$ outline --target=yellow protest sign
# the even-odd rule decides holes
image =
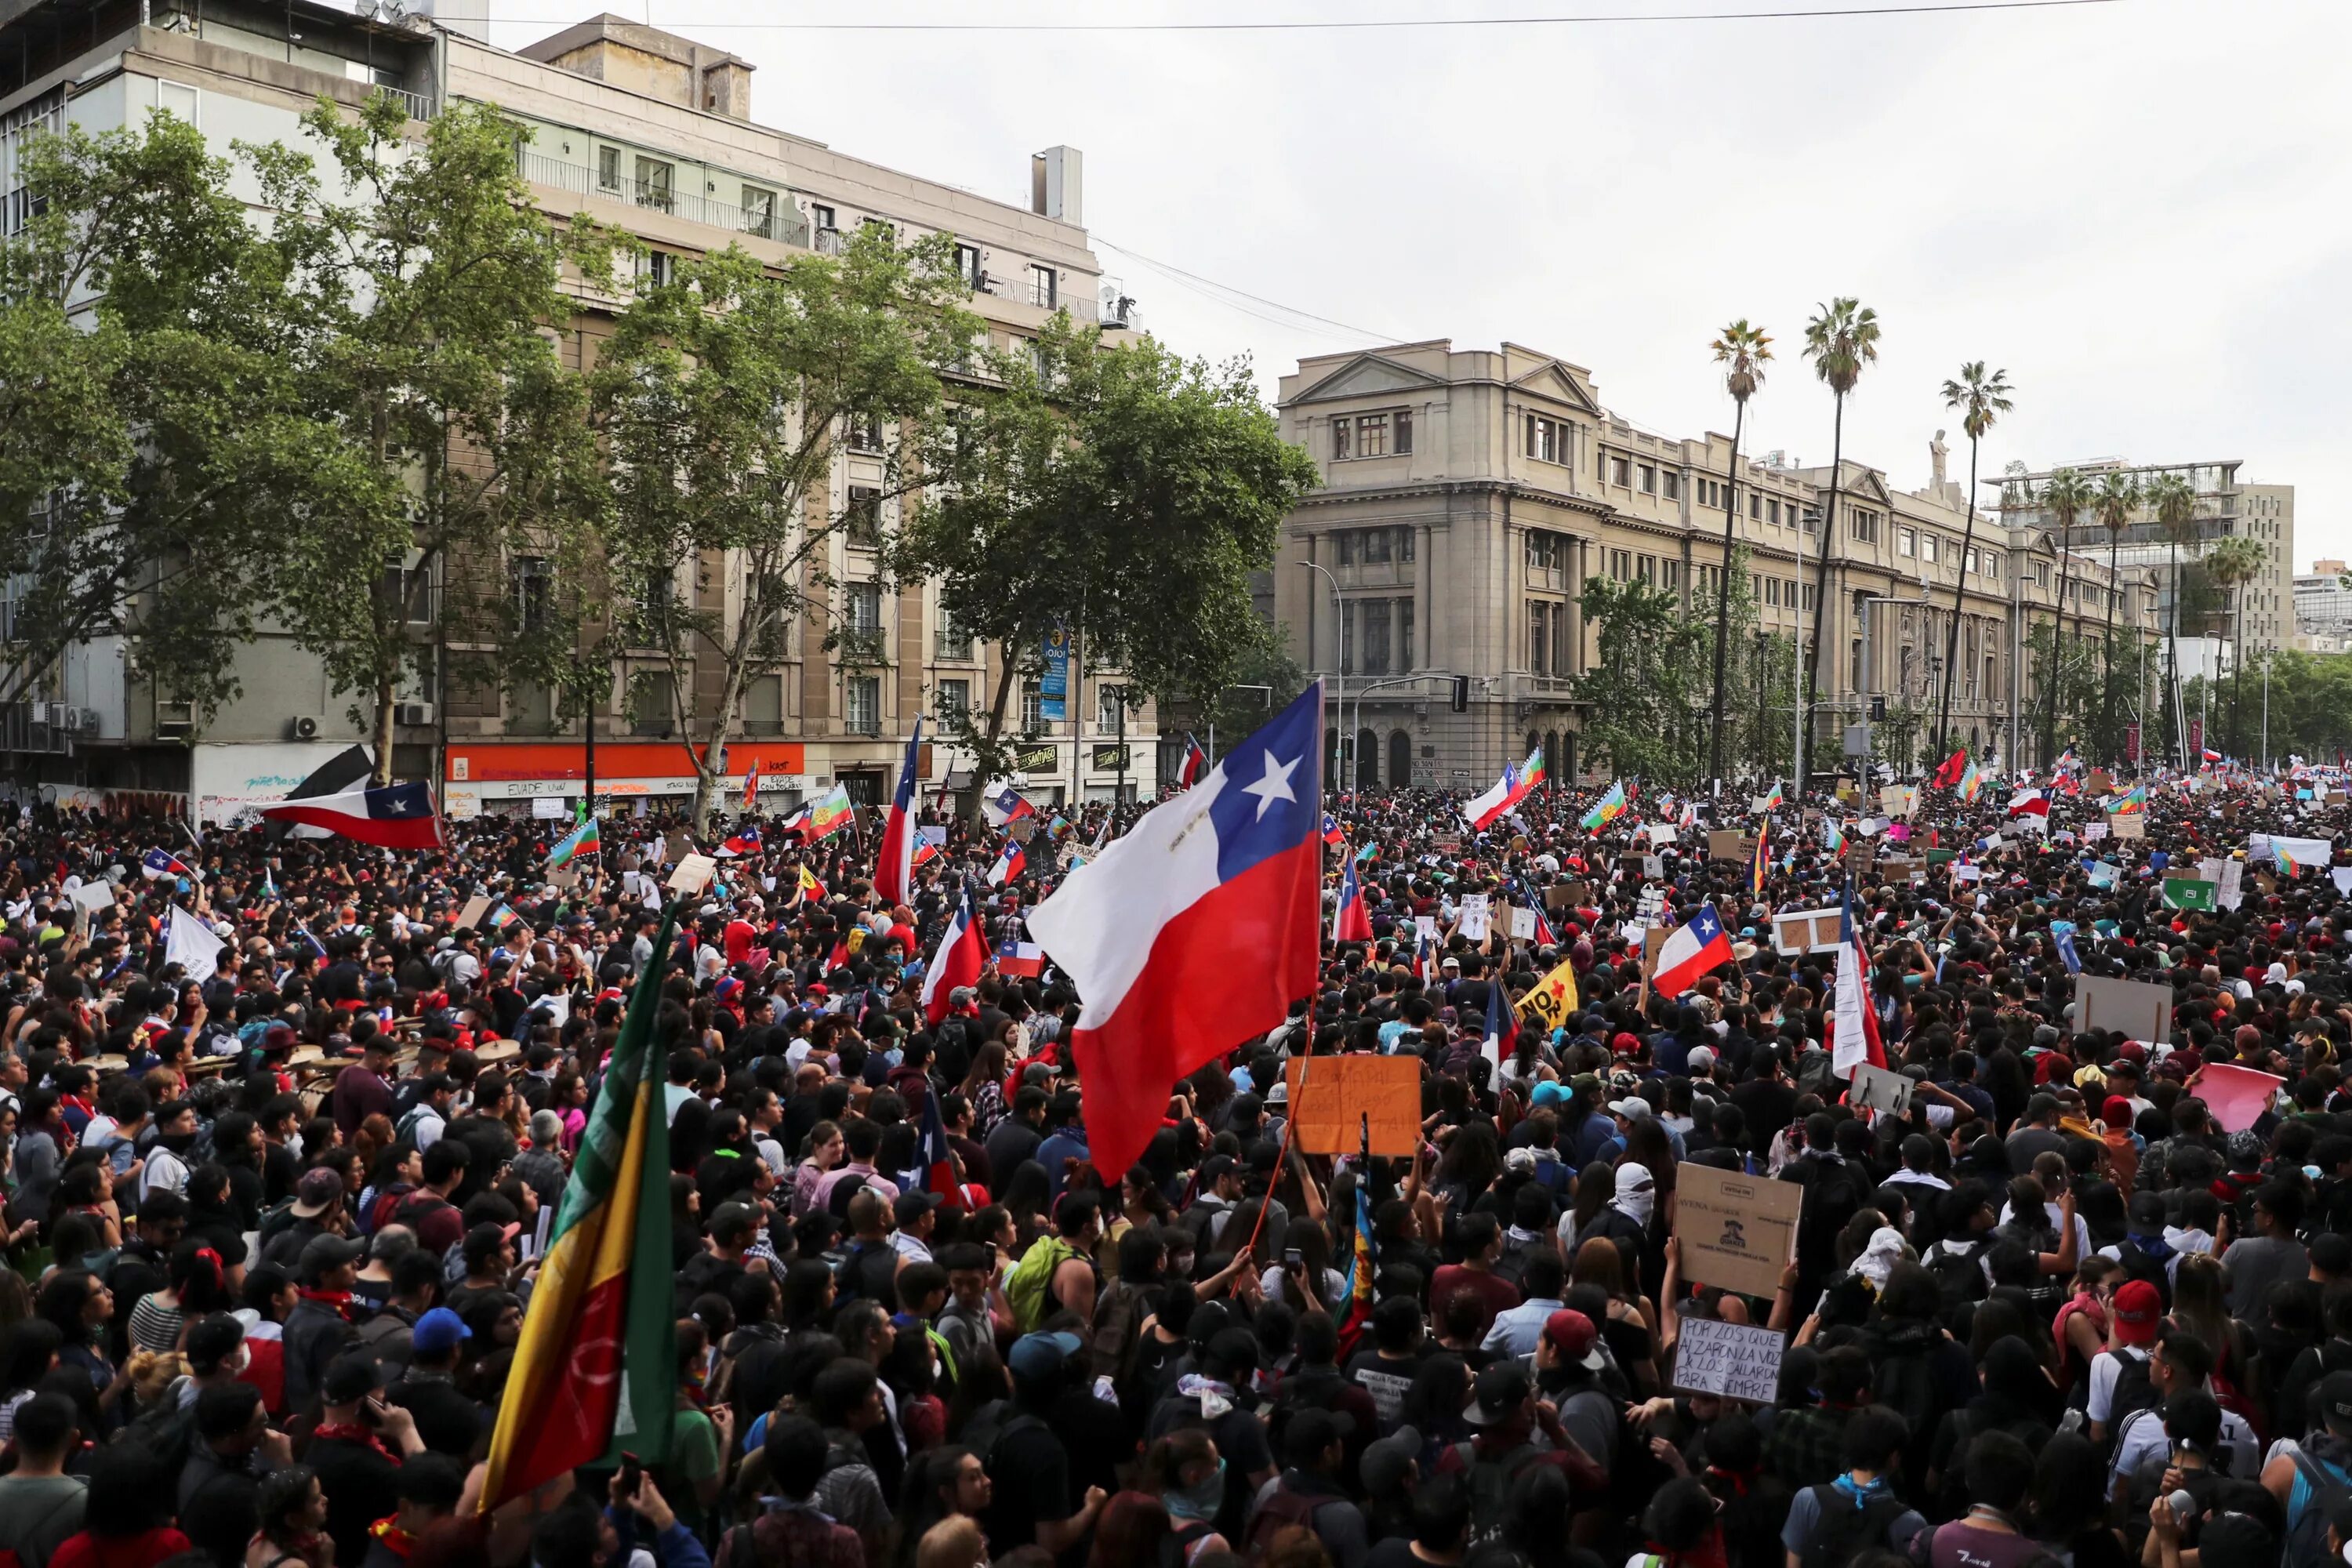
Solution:
[[[1563,962],[1520,998],[1517,1005],[1520,1013],[1547,1031],[1559,1027],[1580,1005],[1579,993],[1572,963]]]

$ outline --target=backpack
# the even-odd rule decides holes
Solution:
[[[2284,1548],[2282,1557],[2283,1568],[2323,1568],[2337,1560],[2327,1549],[2327,1510],[2316,1505],[2319,1494],[2327,1488],[2352,1485],[2352,1477],[2332,1464],[2298,1449],[2288,1450],[2296,1473],[2290,1495]]]
[[[1930,1253],[1926,1266],[1948,1308],[1965,1308],[1986,1300],[1990,1290],[1982,1264],[1995,1239],[1985,1235],[1961,1251],[1953,1251],[1947,1246],[1938,1246]]]
[[[1482,1547],[1503,1543],[1510,1514],[1509,1501],[1512,1485],[1521,1472],[1538,1457],[1536,1450],[1523,1443],[1498,1458],[1478,1458],[1474,1442],[1465,1441],[1454,1449],[1463,1463],[1470,1497],[1470,1527],[1465,1547],[1473,1555]]]
[[[1063,1262],[1084,1256],[1077,1248],[1058,1237],[1047,1237],[1035,1241],[1006,1275],[1004,1288],[1007,1301],[1014,1315],[1017,1333],[1034,1332],[1052,1309],[1051,1281]]]
[[[836,1181],[827,1196],[826,1208],[832,1216],[846,1224],[851,1205],[856,1195],[869,1187],[869,1177],[864,1174],[858,1174],[851,1178]]]
[[[1996,1228],[1993,1234],[1997,1240],[2017,1242],[2034,1254],[2057,1251],[2062,1243],[2046,1224],[2036,1224],[2021,1216]],[[2069,1279],[2063,1275],[2040,1273],[2037,1262],[2035,1273],[2023,1288],[2029,1301],[2047,1314],[2053,1317],[2065,1300]]]
[[[1251,1565],[1264,1563],[1277,1534],[1294,1525],[1313,1533],[1313,1521],[1318,1510],[1326,1503],[1341,1500],[1314,1497],[1290,1491],[1278,1485],[1261,1500],[1248,1524],[1244,1548],[1244,1561]]]
[[[1878,1493],[1858,1508],[1851,1506],[1851,1500],[1832,1483],[1812,1487],[1817,1509],[1817,1524],[1801,1557],[1801,1568],[1840,1568],[1882,1547],[1894,1522],[1909,1506],[1892,1491]]]
[[[2147,1353],[2134,1355],[2127,1350],[2120,1349],[2114,1352],[2120,1365],[2114,1386],[2107,1425],[2111,1447],[2127,1418],[2140,1411],[2157,1408],[2161,1403],[2152,1384],[2149,1369],[2152,1357]]]
[[[726,1533],[722,1549],[731,1568],[758,1568],[762,1561],[757,1552],[752,1524],[749,1521],[736,1524]],[[866,1463],[866,1457],[860,1451],[828,1443],[822,1476],[850,1465]]]
[[[1930,1447],[1944,1407],[1926,1351],[1886,1352],[1875,1353],[1873,1402],[1903,1415],[1908,1435],[1904,1455],[1905,1478],[1919,1478],[1913,1485],[1923,1487]]]

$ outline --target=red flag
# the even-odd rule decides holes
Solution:
[[[1935,787],[1947,788],[1957,786],[1966,769],[1968,753],[1964,748],[1955,752],[1936,772],[1930,782]]]

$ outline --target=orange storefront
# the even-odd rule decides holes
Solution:
[[[453,741],[447,749],[443,784],[445,812],[453,817],[488,815],[566,815],[585,792],[588,768],[585,747],[579,742]],[[600,801],[625,805],[638,800],[668,805],[689,801],[696,788],[697,773],[687,745],[669,741],[619,741],[599,743],[595,750],[595,792]],[[728,770],[735,791],[756,762],[761,807],[772,810],[794,805],[808,787],[805,748],[802,742],[743,740],[728,745]]]

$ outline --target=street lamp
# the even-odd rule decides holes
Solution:
[[[1343,731],[1347,719],[1344,694],[1344,675],[1339,656],[1342,644],[1342,619],[1344,613],[1339,589],[1335,577],[1328,569],[1313,561],[1301,561],[1299,564],[1320,574],[1329,583],[1334,607],[1334,710]],[[1338,736],[1336,761],[1339,765],[1349,789],[1354,788],[1353,736],[1344,732]]]

